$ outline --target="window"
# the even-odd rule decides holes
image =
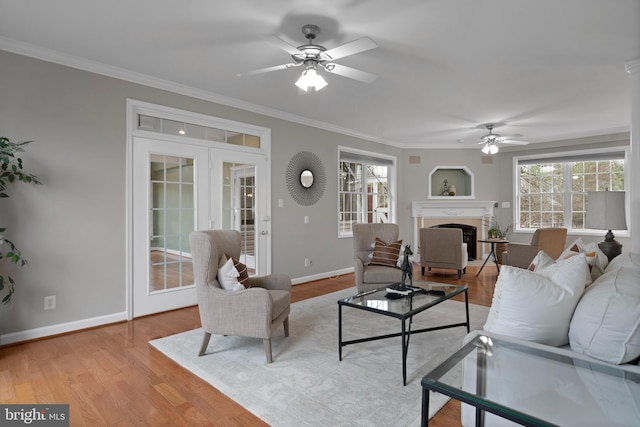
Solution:
[[[339,236],[351,236],[353,223],[378,223],[395,222],[395,207],[393,202],[395,198],[395,158],[386,156],[341,148],[339,152],[339,175],[338,179],[339,187],[339,205],[338,209],[339,227]]]
[[[622,192],[625,188],[625,151],[621,149],[614,152],[594,152],[582,154],[557,155],[546,158],[514,158],[518,185],[516,189],[517,208],[516,213],[516,229],[524,230],[545,227],[566,227],[570,232],[584,229],[587,192],[609,190]]]
[[[143,130],[198,139],[256,148],[260,148],[260,136],[244,133],[221,129],[195,124],[146,115],[138,114],[138,121],[137,128]]]

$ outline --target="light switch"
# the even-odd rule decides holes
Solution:
[[[501,207],[504,208],[510,208],[510,202],[502,202]]]
[[[304,224],[309,224],[309,216],[304,216]]]
[[[284,204],[283,199],[278,199],[278,206],[279,208],[283,208],[284,206]]]

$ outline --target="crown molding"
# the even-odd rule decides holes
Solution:
[[[296,115],[203,90],[144,74],[71,55],[61,52],[41,47],[0,36],[0,49],[9,52],[89,72],[174,93],[191,97],[271,117],[369,141],[402,148],[402,144],[364,133]]]

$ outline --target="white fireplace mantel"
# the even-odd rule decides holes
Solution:
[[[481,236],[487,232],[483,229],[487,223],[484,219],[493,217],[493,210],[497,203],[496,201],[487,201],[465,200],[456,199],[452,197],[451,200],[440,200],[418,201],[412,202],[412,216],[414,219],[413,247],[418,249],[419,241],[419,222],[421,218],[436,219],[450,219],[461,218],[480,219],[482,229],[479,231]],[[482,249],[482,257],[487,256]],[[416,260],[419,263],[419,254]]]
[[[492,216],[494,207],[497,201],[454,200],[438,200],[436,201],[416,201],[412,202],[412,218],[447,218],[451,217],[468,218],[482,218],[486,216]]]

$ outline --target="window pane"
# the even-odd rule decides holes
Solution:
[[[353,223],[382,223],[392,221],[388,178],[391,167],[374,165],[350,161],[340,161],[338,170],[339,202],[338,211],[339,225],[339,233],[351,233]]]
[[[625,188],[624,179],[624,160],[602,160],[596,161],[561,163],[547,163],[519,165],[519,186],[520,194],[517,200],[520,223],[518,228],[557,227],[565,227],[578,230],[583,229],[586,205],[586,192],[591,191],[617,190],[622,192]],[[570,179],[570,192],[566,194],[564,183],[566,179]],[[570,215],[571,224],[567,224],[564,219]]]

